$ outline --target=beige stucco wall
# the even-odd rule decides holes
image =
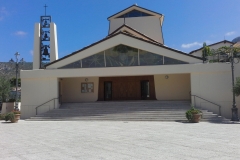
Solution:
[[[34,47],[33,62],[33,69],[39,69],[40,67],[40,23],[35,23],[34,36]]]
[[[215,103],[219,105],[221,105],[221,110],[222,116],[226,117],[227,118],[231,118],[231,112],[233,95],[232,90],[232,83],[231,72],[217,72],[213,73],[209,72],[211,73],[191,73],[191,89],[192,95],[196,95]],[[198,98],[196,98],[196,106],[199,107],[205,108],[215,113],[219,113],[219,111],[218,107],[210,103],[205,101]],[[236,97],[236,102],[239,109],[240,103],[240,97]],[[235,70],[235,75],[236,77],[240,77],[239,70],[237,70],[236,72]],[[240,68],[238,64],[237,66],[238,69]],[[193,105],[194,103],[194,98],[193,100]],[[239,110],[239,114],[240,116],[240,112]]]
[[[190,100],[190,97],[189,92],[191,91],[190,84],[190,74],[167,74],[165,75],[154,75],[155,88],[156,96],[157,100]],[[165,76],[168,76],[168,78],[165,78]]]
[[[98,88],[99,78],[97,77],[92,77],[88,78],[87,77],[84,77],[80,78],[65,78],[61,79],[61,86],[62,102],[86,102],[97,101],[98,97]],[[87,78],[88,79],[87,83],[88,82],[93,82],[94,84],[94,92],[92,93],[81,93],[81,83],[83,82],[87,82],[84,80]]]
[[[99,77],[129,76],[150,75],[155,75],[156,87],[156,93],[157,99],[162,100],[160,99],[168,94],[164,95],[161,89],[167,90],[171,81],[175,86],[183,90],[183,86],[178,86],[178,81],[182,83],[187,88],[184,93],[186,97],[189,90],[189,86],[187,86],[189,79],[184,75],[191,74],[191,92],[194,94],[218,104],[222,104],[222,110],[223,116],[230,117],[232,104],[231,77],[231,65],[228,63],[211,63],[207,64],[194,64],[172,65],[148,66],[117,67],[97,68],[62,69],[49,69],[43,70],[21,71],[22,89],[22,109],[23,117],[35,116],[35,107],[53,98],[58,97],[58,79],[63,79],[63,81],[70,77],[70,80],[66,82],[72,87],[76,87],[75,93],[80,89],[80,82],[85,80],[86,77],[91,81],[97,82]],[[202,108],[204,106],[218,114],[218,110],[216,110],[205,102],[199,102]],[[97,100],[98,84],[94,84],[94,92],[92,101]],[[240,64],[235,64],[235,76],[240,78]],[[169,82],[159,81],[163,78],[161,75],[165,75],[169,75]],[[80,76],[83,78],[79,78],[79,83],[72,85],[71,81]],[[240,97],[237,97],[237,105],[240,106]],[[47,104],[45,110],[46,110],[54,104]],[[65,91],[67,92],[71,91],[66,88]],[[75,95],[79,98],[82,97],[79,95]],[[165,86],[161,88],[161,85],[167,85]],[[182,95],[173,95],[177,97]]]
[[[211,46],[209,46],[211,50],[212,49],[217,49],[224,46],[230,46],[233,44],[228,42],[225,43],[224,42]],[[202,50],[198,50],[198,51],[192,53],[191,55],[198,56],[198,57],[202,57]]]
[[[126,24],[136,30],[161,43],[163,43],[162,30],[161,31],[160,21],[159,17],[151,16],[147,16],[145,17],[137,17],[125,18],[125,24]],[[124,24],[124,18],[115,18],[117,19],[113,19],[110,21],[110,25],[109,34],[110,34]]]
[[[58,78],[47,78],[49,77],[43,78],[23,78],[22,76],[21,81],[21,100],[22,104],[21,109],[21,118],[29,118],[30,116],[34,116],[36,113],[36,107],[54,98],[58,98]],[[38,109],[39,114],[47,111],[50,109],[57,108],[58,106],[58,100],[55,100],[43,105],[43,106]]]

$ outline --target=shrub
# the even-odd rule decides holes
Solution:
[[[10,112],[6,114],[5,117],[5,121],[11,121],[15,119],[15,116],[13,112]]]
[[[0,114],[0,120],[5,120],[5,114]]]
[[[233,91],[237,97],[238,96],[240,95],[240,79],[238,78],[237,77],[237,81],[233,88]]]

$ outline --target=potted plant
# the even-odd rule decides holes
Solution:
[[[13,111],[6,114],[5,117],[5,121],[11,121],[13,123],[17,123],[20,118],[20,113],[22,112],[14,110]]]
[[[190,108],[187,112],[186,110],[186,117],[189,121],[190,122],[194,123],[198,123],[202,117],[202,111],[198,109],[194,108],[194,106],[192,106],[191,109]]]
[[[20,120],[20,118],[21,112],[16,110],[11,111],[14,113],[15,119],[15,123],[19,122],[17,121]]]

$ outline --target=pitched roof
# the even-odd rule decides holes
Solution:
[[[181,51],[168,47],[159,43],[154,42],[140,38],[123,32],[119,32],[119,33],[114,34],[105,38],[90,45],[83,48],[72,53],[57,60],[47,64],[47,65],[44,66],[46,67],[50,65],[63,60],[80,52],[85,50],[98,44],[111,38],[121,34],[126,36],[131,37],[135,39],[137,39],[157,46],[160,47],[173,51],[180,54],[194,58],[201,60],[203,59],[201,58],[196,56],[190,55]]]
[[[146,35],[131,27],[126,24],[124,24],[118,28],[110,34],[107,36],[110,36],[114,34],[118,31],[120,31],[122,30],[120,29],[125,27],[134,32],[137,34],[141,35],[141,36],[146,38],[147,40],[152,41],[156,43],[163,44],[151,38]],[[135,36],[137,36],[136,34]]]
[[[240,41],[238,42],[236,42],[233,46],[233,47],[237,47],[240,48]]]
[[[233,42],[226,40],[222,40],[224,41],[221,41],[214,43],[210,45],[206,45],[210,47],[221,43],[229,43],[233,44]],[[200,48],[192,51],[188,54],[193,54],[195,52],[203,49],[203,47]]]
[[[112,18],[117,17],[122,15],[122,13],[123,13],[134,10],[134,9],[142,11],[146,11],[144,12],[148,13],[161,17],[161,23],[162,25],[163,18],[163,14],[155,12],[156,11],[149,10],[145,8],[137,6],[138,5],[133,5],[121,11],[116,13],[117,14],[114,14],[107,18],[109,20]]]

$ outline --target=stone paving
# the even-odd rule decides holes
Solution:
[[[240,124],[225,124],[202,122],[197,124],[176,122],[143,122],[105,121],[27,121],[21,120],[17,123],[7,123],[0,120],[0,134],[1,138],[0,143],[0,155],[1,159],[10,160],[61,160],[70,160],[74,159],[79,160],[86,160],[90,159],[97,160],[150,160],[154,159],[159,160],[166,160],[170,159],[177,160],[197,159],[208,160],[235,160],[240,159]]]

